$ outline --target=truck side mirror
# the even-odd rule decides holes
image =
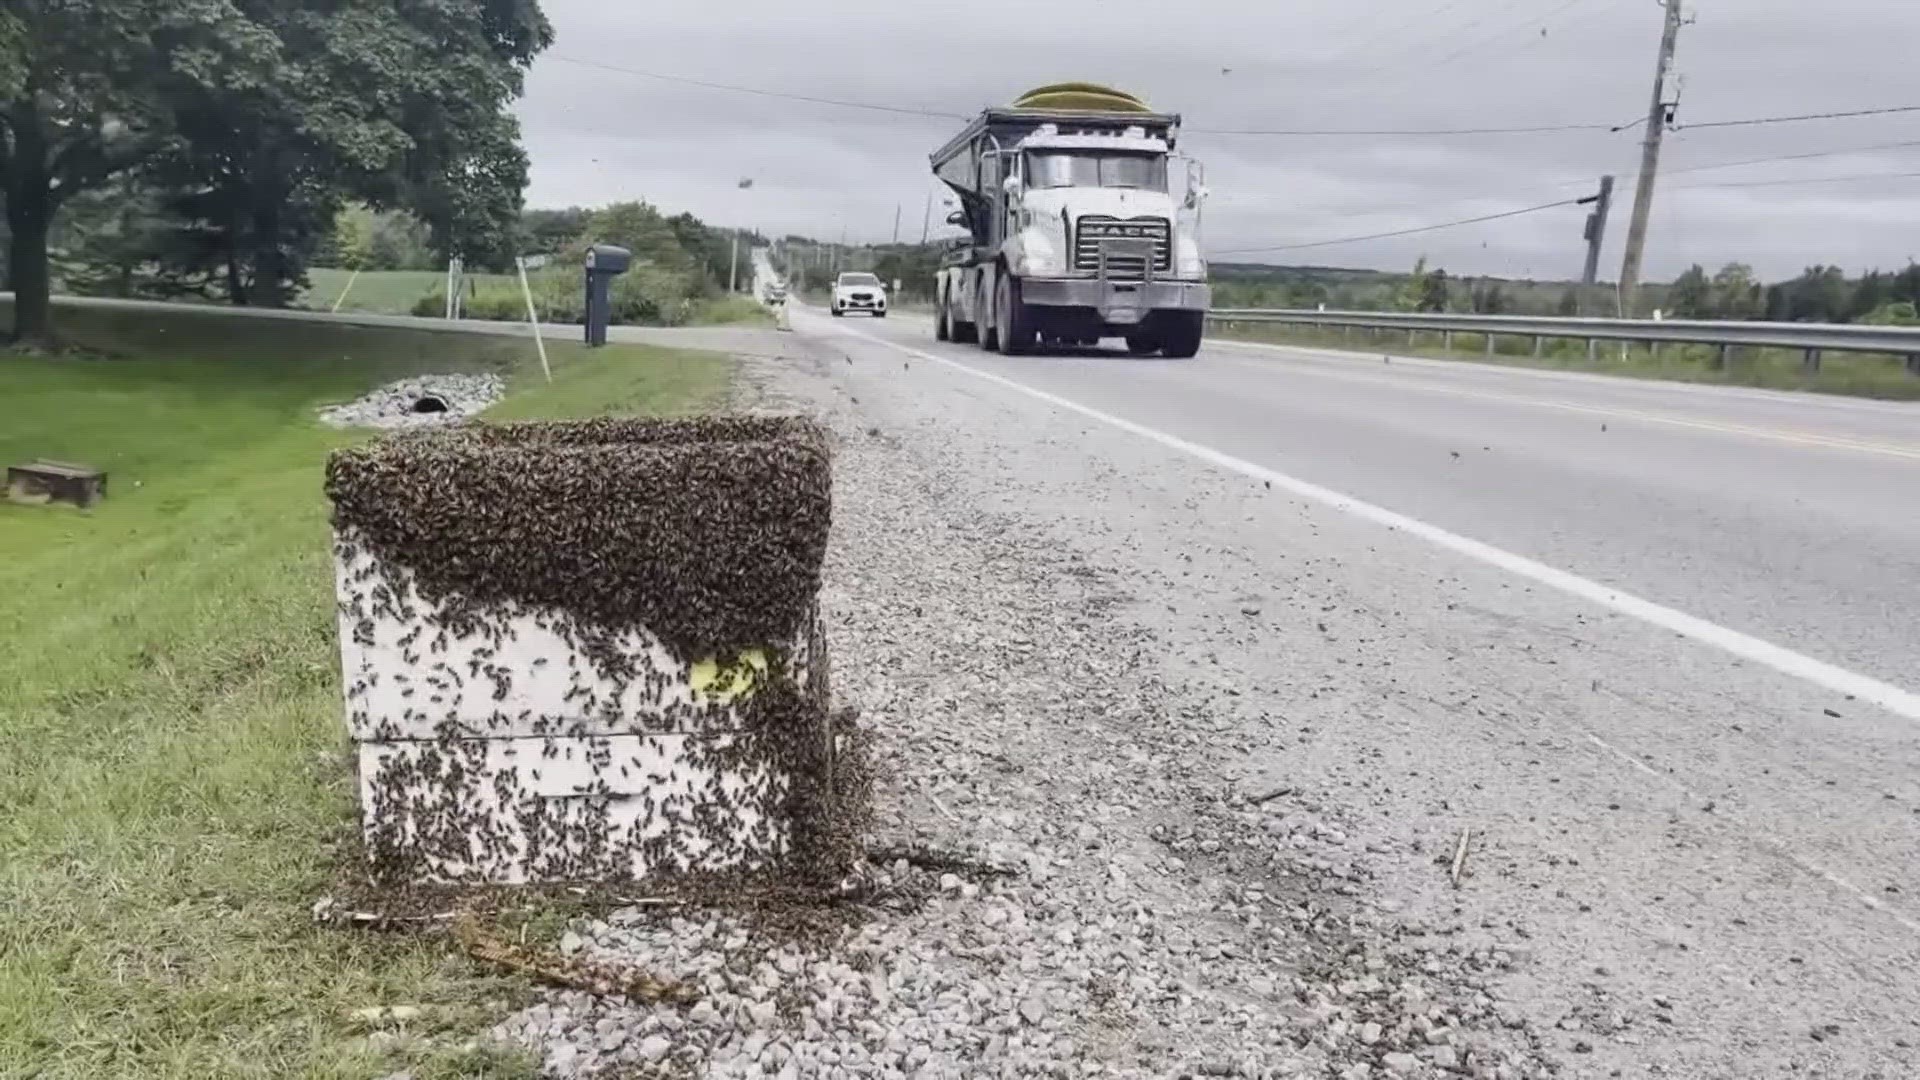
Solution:
[[[965,226],[967,222],[965,214],[961,211],[957,210],[947,215],[945,220],[947,224],[955,226]]]
[[[1201,202],[1210,197],[1210,189],[1203,184],[1190,187],[1186,195],[1185,204],[1188,209],[1197,208]]]

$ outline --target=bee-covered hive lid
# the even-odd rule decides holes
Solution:
[[[783,417],[716,417],[685,420],[625,419],[471,427],[401,435],[337,452],[329,462],[326,488],[333,503],[350,708],[357,689],[356,670],[390,672],[384,692],[396,691],[396,664],[356,663],[356,653],[402,655],[419,691],[390,699],[391,709],[427,719],[429,699],[457,684],[470,699],[488,685],[499,700],[537,662],[592,668],[600,682],[659,684],[662,667],[690,686],[705,668],[774,656],[789,671],[812,631],[830,520],[830,454],[825,433],[809,420]],[[514,664],[514,646],[536,638],[570,647]]]

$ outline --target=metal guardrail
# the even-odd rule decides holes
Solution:
[[[1215,323],[1283,324],[1382,331],[1427,332],[1444,334],[1450,346],[1452,334],[1485,335],[1489,354],[1500,336],[1532,338],[1538,356],[1546,339],[1585,339],[1590,355],[1599,341],[1663,344],[1703,344],[1718,347],[1717,362],[1724,364],[1728,351],[1739,346],[1800,350],[1808,370],[1818,370],[1820,354],[1828,351],[1885,354],[1904,357],[1907,370],[1920,376],[1920,327],[1690,320],[1635,320],[1600,318],[1557,318],[1497,315],[1303,310],[1299,309],[1214,309],[1208,318]]]

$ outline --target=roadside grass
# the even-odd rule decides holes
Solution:
[[[420,299],[439,290],[444,291],[446,276],[445,271],[362,271],[355,280],[349,269],[313,268],[308,271],[309,287],[297,302],[304,308],[326,311],[331,309],[350,279],[353,283],[339,309],[343,311],[390,315],[411,315]],[[519,288],[515,275],[468,274],[479,288]]]
[[[1227,328],[1209,328],[1212,337],[1374,354],[1409,355],[1505,365],[1588,372],[1625,377],[1792,390],[1897,400],[1920,399],[1920,378],[1906,370],[1900,357],[1833,352],[1823,355],[1819,372],[1806,372],[1798,351],[1770,349],[1734,349],[1724,369],[1715,367],[1716,350],[1709,346],[1662,346],[1656,354],[1644,345],[1635,345],[1623,355],[1621,343],[1598,342],[1591,360],[1584,341],[1545,341],[1541,356],[1534,356],[1532,338],[1495,335],[1495,354],[1487,355],[1485,334],[1455,333],[1453,349],[1445,347],[1440,333],[1419,332],[1410,346],[1405,331],[1374,335],[1357,328],[1344,335],[1340,329],[1244,324]]]
[[[772,326],[775,318],[765,305],[748,296],[734,295],[711,300],[700,301],[695,304],[689,325],[718,326],[759,325]]]
[[[340,311],[392,315],[413,315],[424,298],[444,295],[446,275],[438,271],[362,271],[355,280],[348,269],[313,268],[308,271],[309,287],[297,303],[306,309],[330,311],[344,288],[348,291]],[[744,295],[695,301],[687,314],[687,325],[772,325],[772,317],[763,305]],[[513,274],[468,274],[473,292],[467,304],[476,313],[495,309],[521,320],[524,316],[519,279]]]
[[[556,342],[551,386],[524,340],[420,331],[264,323],[198,314],[63,309],[58,314],[66,340],[113,358],[0,355],[0,462],[46,456],[94,463],[110,471],[109,498],[92,511],[0,504],[0,904],[0,1077],[88,1080],[104,1077],[291,1077],[360,1080],[406,1069],[418,1080],[531,1077],[532,1062],[494,1049],[461,1047],[528,993],[519,981],[491,976],[436,938],[319,929],[308,910],[333,879],[356,813],[340,700],[322,465],[329,449],[367,436],[318,426],[314,409],[413,371],[490,369],[508,372],[514,392],[497,412],[515,418],[696,410],[721,402],[732,370],[725,357],[620,344],[596,352]],[[421,1010],[404,1024],[357,1021],[355,1010],[401,1004]]]

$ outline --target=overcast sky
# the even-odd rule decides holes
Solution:
[[[1007,101],[1031,86],[1079,78],[1118,86],[1186,119],[1185,147],[1208,167],[1207,247],[1221,259],[1405,269],[1421,254],[1456,273],[1563,278],[1579,274],[1585,208],[1568,207],[1423,235],[1264,254],[1225,254],[1228,250],[1311,243],[1484,215],[1586,194],[1606,171],[1620,176],[1602,277],[1616,275],[1639,162],[1639,132],[1576,131],[1518,135],[1302,137],[1204,134],[1207,129],[1427,129],[1623,123],[1645,115],[1661,23],[1657,0],[992,0],[937,4],[911,0],[726,0],[716,3],[543,0],[558,39],[533,70],[520,111],[533,164],[530,205],[559,206],[639,198],[718,223],[860,241],[887,241],[899,207],[901,238],[919,239],[927,196],[940,197],[925,156],[960,128],[960,121],[836,107],[692,86],[611,68],[795,94],[957,113]],[[1669,278],[1690,263],[1752,262],[1765,277],[1788,277],[1812,262],[1895,269],[1920,254],[1920,176],[1832,183],[1772,183],[1874,173],[1920,173],[1920,112],[1831,121],[1679,131],[1668,137],[1647,255],[1650,276]],[[1920,40],[1920,5],[1904,0],[1696,0],[1679,45],[1680,123],[1920,104],[1913,45]],[[1855,153],[1698,171],[1730,161],[1840,149]]]

